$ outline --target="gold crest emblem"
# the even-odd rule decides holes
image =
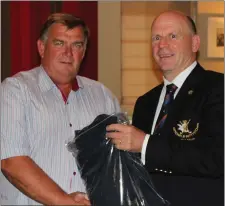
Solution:
[[[173,128],[173,132],[174,130],[175,135],[181,138],[181,140],[194,140],[195,138],[193,137],[197,132],[199,128],[199,123],[197,123],[196,128],[195,127],[194,131],[189,130],[188,126],[191,120],[183,120],[181,121],[177,124],[178,128],[177,130],[174,126]]]

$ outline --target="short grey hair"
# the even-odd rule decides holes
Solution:
[[[189,24],[189,27],[192,33],[195,35],[197,34],[197,30],[196,25],[194,21],[190,16],[186,16],[188,24]]]
[[[54,13],[50,15],[47,20],[44,24],[42,29],[41,30],[39,38],[41,40],[44,42],[46,41],[48,37],[48,33],[49,29],[52,25],[57,23],[61,24],[65,26],[69,29],[72,29],[76,27],[81,27],[83,31],[85,43],[87,43],[88,39],[90,34],[89,29],[86,24],[83,20],[70,14],[64,13]]]

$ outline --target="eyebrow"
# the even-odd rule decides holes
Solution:
[[[60,39],[53,39],[52,42],[52,44],[56,46],[57,45],[65,46],[63,45],[65,45],[65,41],[64,41]]]
[[[84,44],[84,41],[75,41],[71,44],[75,44],[74,43],[76,44],[79,43]]]
[[[84,40],[80,40],[72,42],[72,44],[80,44],[78,43],[84,44]],[[61,39],[56,38],[51,41],[55,42],[58,41],[62,42],[66,42],[65,41]]]
[[[181,32],[172,31],[174,32],[171,32],[168,34],[166,36],[174,34],[177,35]],[[161,36],[163,35],[159,34],[155,33],[157,34],[152,34],[152,37],[157,36],[163,37]]]
[[[51,40],[54,42],[58,41],[63,42],[65,42],[63,40],[55,38],[56,39]]]

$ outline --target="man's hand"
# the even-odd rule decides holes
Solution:
[[[117,149],[130,151],[133,152],[141,152],[144,139],[146,134],[142,131],[138,129],[131,125],[113,124],[112,124],[106,127],[107,132],[106,137],[112,139],[112,141],[115,145]]]
[[[73,199],[75,201],[75,205],[91,205],[88,197],[87,194],[79,192],[75,192],[70,194],[69,194]]]

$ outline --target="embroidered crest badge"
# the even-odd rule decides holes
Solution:
[[[181,121],[177,124],[177,128],[175,127],[173,127],[173,132],[174,130],[175,135],[181,138],[181,140],[188,140],[190,141],[196,139],[193,136],[196,134],[199,128],[199,124],[198,122],[194,130],[193,131],[189,130],[189,124],[191,120],[183,120]]]

